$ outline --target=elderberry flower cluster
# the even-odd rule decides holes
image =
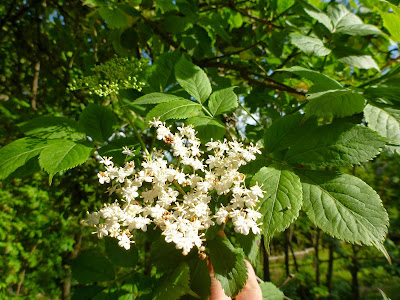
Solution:
[[[263,191],[257,184],[248,189],[245,185],[245,176],[238,171],[239,167],[254,159],[259,150],[255,145],[246,146],[236,141],[212,141],[206,144],[207,150],[210,154],[206,158],[202,158],[204,153],[200,149],[200,142],[192,126],[178,127],[179,132],[174,134],[161,121],[155,120],[150,124],[156,128],[157,139],[171,145],[171,154],[179,159],[177,166],[168,163],[162,152],[155,151],[151,156],[147,156],[141,164],[141,168],[136,168],[132,161],[126,162],[125,166],[117,168],[109,157],[102,157],[100,162],[105,166],[105,171],[97,173],[100,183],[111,183],[110,194],[116,192],[122,197],[123,205],[117,202],[106,204],[97,212],[90,213],[83,224],[95,227],[98,237],[110,236],[119,239],[119,246],[129,249],[133,239],[133,230],[146,231],[149,225],[153,224],[160,228],[168,243],[173,242],[186,256],[195,245],[199,251],[204,251],[205,230],[214,225],[226,223],[230,219],[236,232],[246,235],[251,231],[255,234],[261,233],[257,221],[262,215],[255,209],[259,197],[263,197]],[[124,147],[124,153],[128,155],[134,154],[130,149]],[[214,203],[219,203],[215,213],[210,208]]]

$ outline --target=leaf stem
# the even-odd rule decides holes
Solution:
[[[129,113],[126,109],[121,100],[118,94],[115,95],[120,105],[123,110],[125,115],[127,118],[129,123],[133,129],[133,130],[135,134],[138,139],[142,149],[145,153],[147,155],[149,155],[149,153],[141,136]]]
[[[202,104],[200,105],[202,105],[202,109],[212,118],[213,118],[213,116],[206,107]]]
[[[178,190],[184,197],[186,194],[182,188],[178,183],[176,180],[173,180],[172,182]]]
[[[261,126],[262,125],[258,120],[254,118],[250,112],[249,112],[247,108],[245,108],[240,102],[239,104],[240,108],[241,108],[254,120],[257,124]]]

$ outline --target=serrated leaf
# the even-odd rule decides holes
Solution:
[[[173,272],[162,277],[161,280],[162,281],[160,285],[155,292],[153,299],[156,300],[177,300],[188,291],[190,291],[189,283],[190,279],[190,272],[189,267],[186,263],[182,263],[174,268]]]
[[[320,23],[324,25],[328,30],[332,32],[333,30],[333,25],[331,20],[326,14],[322,12],[317,8],[310,4],[306,2],[301,3],[304,7],[305,12],[311,17],[318,21]]]
[[[211,139],[216,140],[222,139],[226,132],[225,126],[220,120],[206,116],[200,116],[198,117],[194,117],[187,120],[188,124],[192,124],[197,132],[197,137],[202,141],[207,142],[211,140]]]
[[[265,132],[264,139],[264,147],[268,152],[272,152],[278,150],[280,145],[285,137],[293,130],[300,127],[301,122],[305,117],[299,113],[295,113],[297,114],[286,115],[280,118],[275,121],[269,126]]]
[[[201,260],[196,256],[191,261],[189,265],[190,267],[190,279],[191,277],[190,287],[193,291],[203,299],[207,299],[210,294],[211,282],[208,266],[206,260]]]
[[[5,179],[13,172],[19,168],[24,165],[34,157],[49,146],[48,142],[46,140],[29,138],[23,138],[15,141],[5,146],[0,149],[0,179]]]
[[[290,42],[306,54],[309,55],[321,56],[325,56],[332,52],[331,51],[331,50],[325,47],[323,43],[320,39],[313,37],[312,37],[297,33],[292,33],[289,35],[290,41]]]
[[[98,250],[90,250],[80,254],[77,258],[71,261],[72,275],[74,279],[81,283],[91,283],[105,281],[114,279],[115,275],[113,266],[109,260],[103,255],[99,254]]]
[[[292,67],[284,69],[277,70],[280,71],[290,72],[307,79],[312,81],[317,85],[319,86],[319,91],[324,90],[333,90],[342,88],[342,85],[335,80],[331,78],[316,71],[297,66]]]
[[[147,114],[146,118],[148,121],[153,119],[159,117],[162,122],[169,119],[184,119],[195,116],[198,114],[202,107],[201,105],[192,101],[186,100],[175,100],[173,101],[159,104],[155,107]]]
[[[247,266],[244,259],[243,250],[234,248],[228,239],[217,234],[214,239],[208,241],[208,246],[212,265],[214,269],[214,277],[221,282],[221,285],[226,295],[231,297],[237,294],[244,286],[247,280]]]
[[[119,246],[117,239],[107,237],[105,240],[105,247],[106,253],[109,259],[115,264],[122,267],[129,268],[136,266],[138,259],[138,252],[137,248],[133,246],[128,250]]]
[[[283,292],[272,283],[270,282],[264,282],[259,284],[262,292],[263,298],[263,300],[282,300],[284,299],[284,295]]]
[[[140,144],[138,143],[136,138],[130,137],[126,137],[128,138],[122,138],[114,139],[106,145],[102,146],[101,148],[97,149],[99,155],[103,156],[112,157],[114,162],[120,165],[123,165],[126,159],[126,154],[122,154],[123,148],[125,145],[129,148],[140,149]]]
[[[105,107],[100,105],[94,104],[89,104],[84,110],[81,114],[79,119],[79,123],[84,127],[86,134],[95,140],[101,142],[105,142],[114,132],[113,127],[118,124],[118,120],[112,111]]]
[[[384,240],[388,229],[389,222],[388,215],[382,204],[378,194],[369,186],[359,178],[349,175],[332,172],[314,171],[296,170],[297,174],[301,177],[303,192],[304,210],[311,221],[325,232],[336,238],[357,244],[373,245],[382,251],[382,244]]]
[[[381,35],[384,33],[376,27],[372,25],[368,24],[355,24],[353,25],[349,25],[338,28],[336,31],[337,32],[344,34],[355,36],[379,35]]]
[[[298,217],[302,204],[302,196],[300,179],[298,177],[291,169],[281,164],[274,164],[268,167],[264,167],[253,176],[251,185],[258,183],[266,193],[259,203],[260,211],[263,215],[262,222],[262,230],[267,245],[270,241],[275,234],[283,231]]]
[[[343,4],[339,3],[340,4],[332,5],[328,6],[327,10],[327,14],[333,23],[334,31],[339,27],[354,24],[359,24],[363,22],[355,15],[348,10]]]
[[[49,146],[40,153],[39,160],[40,165],[45,171],[49,173],[50,178],[50,182],[55,174],[61,171],[70,169],[84,163],[90,156],[94,149],[93,148],[81,143],[76,143],[71,141],[65,140],[54,140]]]
[[[66,139],[77,140],[84,139],[86,136],[83,130],[75,120],[69,119],[63,117],[44,116],[18,124],[19,130],[28,136],[38,137],[45,139]]]
[[[183,56],[178,62],[175,67],[175,75],[178,82],[189,94],[199,102],[203,103],[207,100],[210,95],[212,91],[210,82],[205,72],[200,68],[189,61]]]
[[[260,248],[260,244],[261,236],[260,234],[256,235],[252,233],[247,234],[249,235],[237,234],[235,236],[236,240],[239,245],[243,250],[246,257],[249,261],[253,265],[257,263],[256,259]]]
[[[339,61],[346,64],[362,69],[370,69],[372,68],[378,70],[376,71],[380,71],[380,68],[372,57],[368,55],[348,55],[350,56],[345,56],[338,58]]]
[[[229,88],[225,89],[219,90],[211,94],[208,104],[209,109],[213,116],[222,114],[223,113],[227,113],[232,111],[236,108],[238,107],[238,99],[237,95],[233,92],[233,88]]]
[[[156,92],[154,93],[147,94],[137,99],[132,103],[137,104],[155,104],[169,102],[175,100],[180,100],[184,99],[180,97],[175,95],[163,93]]]
[[[400,110],[395,109],[389,106],[383,105],[374,105],[368,104],[364,110],[364,116],[369,128],[376,131],[381,135],[388,138],[392,141],[400,144]],[[387,146],[390,150],[395,151],[400,154],[400,146]]]
[[[355,124],[340,122],[331,124],[297,131],[296,134],[299,137],[286,153],[285,159],[289,164],[296,165],[300,164],[324,166],[349,166],[369,161],[378,155],[385,144],[385,140],[375,132],[364,126]]]
[[[170,270],[180,264],[184,260],[184,256],[182,255],[182,251],[175,248],[175,244],[166,242],[163,236],[161,236],[152,244],[151,251],[152,263],[158,268],[162,270]]]
[[[118,28],[126,26],[128,24],[126,16],[117,8],[115,6],[114,8],[107,6],[109,7],[102,7],[98,10],[100,15],[106,22],[109,28]]]
[[[337,117],[343,117],[352,115],[358,113],[362,112],[365,106],[365,100],[363,95],[350,89],[337,89],[333,90],[330,90],[308,94],[307,97],[310,101],[306,106],[305,109],[307,115],[312,115],[326,117],[336,116]]]
[[[399,42],[400,40],[400,8],[397,6],[392,4],[387,1],[383,1],[390,6],[391,10],[391,12],[386,12],[382,10],[378,7],[377,8],[383,20],[383,26],[389,31],[391,38],[395,41]]]
[[[367,88],[364,92],[364,95],[369,98],[376,99],[382,99],[382,98],[391,102],[393,101],[400,102],[400,87],[386,86],[375,86]]]
[[[76,288],[74,290],[71,300],[80,300],[93,299],[93,298],[104,290],[104,287],[102,287],[95,285],[91,285],[93,286],[87,286]]]

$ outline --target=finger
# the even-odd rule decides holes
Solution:
[[[209,264],[209,269],[211,280],[211,292],[210,299],[208,300],[231,300],[231,298],[225,295],[220,282],[214,277],[214,271],[212,266],[210,262]]]
[[[250,263],[246,260],[247,267],[248,271],[248,278],[246,284],[242,290],[238,295],[235,300],[262,300],[262,294],[261,289],[257,281],[257,277],[256,276],[253,268]]]

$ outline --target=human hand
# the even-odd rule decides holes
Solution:
[[[253,268],[250,263],[246,259],[246,263],[248,271],[248,278],[246,284],[241,291],[235,298],[237,300],[262,300],[262,294],[261,289],[259,285]],[[210,262],[209,267],[211,282],[211,293],[210,300],[231,300],[231,298],[225,295],[220,282],[214,277],[214,271],[212,266]]]

